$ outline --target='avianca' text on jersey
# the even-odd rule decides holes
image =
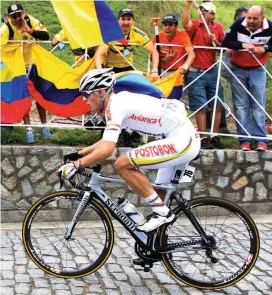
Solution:
[[[131,93],[126,91],[124,91],[117,94],[112,94],[108,103],[105,114],[107,125],[103,136],[103,140],[117,142],[120,131],[123,128],[131,129],[143,134],[156,135],[164,134],[166,136],[172,132],[176,128],[181,126],[187,122],[189,122],[183,103],[176,100],[158,99],[147,95]],[[119,128],[113,128],[111,128],[114,126]],[[118,129],[119,132],[115,132]]]

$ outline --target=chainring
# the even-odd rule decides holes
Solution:
[[[162,255],[159,253],[152,250],[147,250],[140,245],[136,242],[135,243],[135,247],[134,245],[135,252],[138,256],[140,258],[146,260],[158,261],[162,259]]]

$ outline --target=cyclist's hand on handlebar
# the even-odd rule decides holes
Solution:
[[[70,163],[63,165],[58,168],[57,173],[63,177],[69,180],[69,179],[73,178],[73,177],[77,171],[79,169],[75,168],[75,167],[73,163]]]
[[[63,156],[62,163],[62,164],[66,164],[68,160],[70,161],[74,161],[78,160],[78,159],[83,157],[83,156],[78,154],[78,152],[71,152],[73,153],[69,153]]]

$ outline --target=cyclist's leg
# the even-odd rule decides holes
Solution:
[[[170,137],[147,144],[130,151],[127,155],[122,155],[116,162],[115,168],[123,179],[128,183],[128,185],[144,198],[152,206],[153,212],[164,217],[157,221],[158,226],[169,221],[168,217],[171,213],[168,207],[164,205],[162,200],[158,196],[152,187],[149,180],[142,172],[138,170],[139,168],[146,169],[156,169],[176,166],[182,163],[186,163],[196,156],[198,154],[200,147],[200,141],[191,128],[181,128],[174,133]],[[143,226],[143,230],[148,231],[153,230],[153,224],[149,228],[147,223]],[[172,175],[173,175],[175,168],[172,169]]]
[[[175,216],[164,203],[159,197],[152,187],[150,182],[147,176],[140,171],[134,167],[129,158],[128,155],[121,155],[117,160],[115,164],[115,168],[119,174],[127,183],[131,188],[137,192],[140,196],[144,197],[146,202],[152,207],[154,218],[152,218],[142,226],[138,226],[138,230],[149,232],[156,229],[163,224],[173,221]],[[149,144],[142,147],[150,146]]]

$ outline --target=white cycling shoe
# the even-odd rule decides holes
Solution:
[[[175,216],[175,214],[171,211],[170,210],[167,216],[162,216],[154,212],[153,213],[152,217],[145,223],[142,225],[136,227],[137,230],[139,231],[146,232],[150,232],[160,227],[161,225],[170,223],[174,220]]]

